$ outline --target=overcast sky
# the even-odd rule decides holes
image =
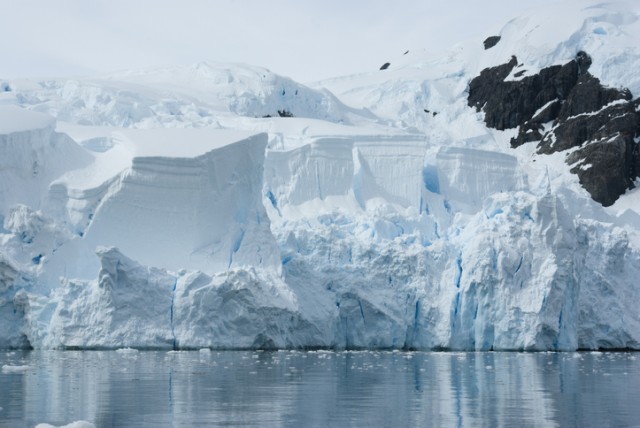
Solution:
[[[262,66],[302,82],[377,69],[383,63],[401,55],[405,50],[423,48],[430,50],[449,47],[456,42],[472,36],[485,37],[491,29],[498,29],[508,20],[526,10],[531,1],[501,0],[368,0],[321,0],[317,1],[291,0],[108,0],[0,0],[1,9],[0,28],[0,77],[75,76],[157,65],[186,64],[201,62],[240,62]]]

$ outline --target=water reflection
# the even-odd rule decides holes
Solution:
[[[0,426],[33,426],[41,421],[61,425],[80,419],[92,421],[99,427],[144,426],[247,425],[276,426],[628,426],[640,423],[640,357],[631,353],[442,353],[356,352],[48,352],[0,352]]]

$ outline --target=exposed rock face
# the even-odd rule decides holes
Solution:
[[[640,149],[634,139],[640,132],[640,114],[636,111],[640,102],[632,100],[632,94],[626,89],[605,88],[588,70],[592,60],[585,52],[579,52],[575,59],[566,64],[553,66],[541,70],[538,74],[522,77],[526,70],[519,70],[518,60],[514,55],[508,63],[483,70],[480,75],[470,82],[468,105],[485,112],[485,122],[489,127],[501,130],[518,127],[518,135],[510,141],[513,148],[529,142],[538,142],[538,153],[547,154],[578,148],[567,156],[566,162],[572,166],[571,172],[577,174],[582,185],[594,199],[606,206],[613,204],[621,194],[634,186],[633,182],[640,174]]]
[[[489,49],[493,47],[501,40],[501,36],[490,36],[483,42],[485,51],[486,50]]]
[[[519,69],[517,59],[514,55],[508,63],[483,70],[480,75],[470,82],[468,104],[478,110],[483,109],[485,113],[485,122],[490,127],[501,130],[518,127],[532,120],[539,123],[541,119],[557,116],[561,102],[565,100],[577,82],[580,74],[587,69],[590,64],[590,60],[586,54],[579,54],[576,59],[562,66],[558,65],[542,69],[539,74],[525,77],[518,80],[504,80],[511,74],[514,69]],[[527,70],[523,69],[513,75],[518,74]]]

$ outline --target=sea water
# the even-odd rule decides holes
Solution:
[[[0,351],[0,427],[32,427],[39,423],[62,425],[79,420],[89,421],[100,427],[175,426],[359,426],[463,426],[578,426],[611,427],[640,426],[640,353],[450,353],[354,351],[257,351],[139,351],[125,349],[117,351]]]

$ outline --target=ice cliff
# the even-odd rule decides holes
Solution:
[[[634,2],[604,4],[578,2],[537,11],[452,48],[446,57],[411,52],[379,71],[303,85],[258,67],[211,64],[126,72],[89,79],[10,82],[0,101],[0,347],[69,348],[369,348],[509,350],[640,349],[640,194],[637,189],[640,130],[635,96],[640,90],[637,68],[640,12]],[[573,19],[558,26],[556,17],[570,12]]]

